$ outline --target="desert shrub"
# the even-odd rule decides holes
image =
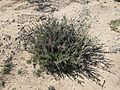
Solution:
[[[120,0],[113,0],[119,2],[120,2]]]
[[[33,62],[31,60],[27,60],[27,64],[31,64]]]
[[[114,31],[120,33],[120,27],[119,29],[120,25],[120,19],[116,20],[112,20],[109,25],[110,25],[112,31]]]
[[[4,65],[2,70],[2,74],[10,74],[11,69],[12,71],[13,63],[11,62],[12,58],[13,57],[8,57],[6,61],[5,59]]]
[[[53,12],[57,10],[58,10],[58,9],[55,4],[54,5],[52,0],[27,0],[28,2],[33,4],[37,5],[36,11],[37,9],[37,11],[48,12]]]
[[[1,79],[0,80],[0,88],[5,86],[5,81]]]
[[[4,65],[1,65],[0,67],[2,67],[0,71],[0,90],[2,90],[3,87],[5,87],[6,81],[6,77],[5,76],[9,74],[10,74],[11,71],[13,66],[12,60],[12,56],[8,57],[7,58],[4,62]]]
[[[98,84],[100,85],[100,81],[99,76],[101,75],[97,72],[97,68],[99,68],[103,69],[107,71],[109,67],[109,63],[105,59],[103,53],[102,55],[102,51],[101,46],[98,45],[93,42],[94,40],[89,37],[85,28],[85,25],[80,24],[79,26],[75,26],[75,25],[67,21],[67,20],[65,17],[61,20],[60,21],[54,18],[51,18],[49,19],[41,25],[39,25],[34,28],[29,27],[28,29],[24,28],[21,31],[21,32],[20,36],[21,40],[24,44],[25,49],[30,53],[32,53],[32,61],[35,67],[36,65],[40,67],[37,67],[37,68],[39,72],[37,75],[41,73],[41,72],[45,72],[50,74],[60,76],[58,77],[63,77],[66,75],[71,78],[71,77],[78,81],[80,83],[82,82],[76,77],[81,77],[82,79],[85,77],[94,81]]]
[[[55,87],[50,85],[48,88],[48,90],[56,90]]]

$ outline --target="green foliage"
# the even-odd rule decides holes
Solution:
[[[12,58],[13,57],[9,57],[8,59],[7,57],[7,61],[6,59],[3,67],[2,74],[10,74],[11,69],[12,71],[13,63],[11,62]]]
[[[16,88],[12,88],[12,90],[18,90]]]
[[[22,31],[20,38],[21,36],[21,41],[23,41],[26,49],[29,52],[33,54],[32,59],[33,64],[39,66],[37,74],[40,75],[41,72],[44,72],[49,73],[53,75],[57,75],[56,74],[60,77],[64,77],[66,75],[69,77],[71,77],[78,81],[80,83],[82,82],[77,78],[78,76],[84,79],[84,77],[89,78],[96,82],[96,83],[100,85],[100,82],[99,75],[96,68],[100,68],[106,70],[108,70],[109,66],[109,64],[105,59],[102,53],[102,51],[101,46],[97,45],[94,44],[92,39],[88,36],[86,29],[86,26],[81,24],[81,22],[79,27],[74,25],[74,24],[69,23],[65,17],[60,21],[56,20],[58,19],[52,18],[48,19],[46,22],[41,25],[36,26],[38,27],[26,29],[24,28],[20,31]]]
[[[0,87],[4,87],[5,85],[5,81],[0,79]]]
[[[120,2],[120,0],[115,0],[113,1]]]
[[[17,73],[17,74],[22,75],[23,73],[22,69],[19,69]]]
[[[27,60],[27,64],[31,64],[33,62],[31,60]]]
[[[112,20],[110,23],[110,26],[112,30],[112,31],[119,32],[120,34],[120,19],[116,20]]]
[[[39,77],[40,75],[41,77],[42,70],[40,69],[35,69],[33,72],[33,74]]]
[[[50,85],[48,88],[48,90],[56,90],[55,87]]]

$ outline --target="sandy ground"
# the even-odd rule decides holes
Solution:
[[[120,52],[119,54],[120,46],[120,34],[111,30],[109,24],[111,20],[115,20],[120,18],[120,3],[116,2],[112,0],[89,0],[88,4],[85,1],[87,0],[77,0],[74,2],[75,0],[56,0],[51,8],[46,8],[44,11],[37,11],[35,6],[26,2],[21,1],[17,2],[14,0],[0,0],[0,65],[2,65],[4,60],[6,59],[6,56],[8,56],[14,53],[15,53],[14,57],[12,61],[14,65],[14,67],[10,75],[6,75],[5,77],[6,83],[4,88],[0,88],[2,90],[47,90],[50,85],[54,86],[57,90],[120,90]],[[106,54],[105,56],[111,60],[114,65],[110,70],[116,74],[112,74],[107,72],[100,71],[103,77],[102,80],[106,80],[105,84],[103,88],[95,84],[93,81],[85,79],[85,84],[81,85],[74,81],[66,77],[67,78],[61,79],[56,81],[53,77],[49,75],[45,75],[42,77],[35,77],[33,73],[34,69],[32,65],[26,64],[26,60],[30,59],[30,55],[27,52],[23,51],[17,52],[17,42],[15,39],[18,35],[18,33],[23,26],[31,24],[35,22],[40,22],[40,18],[51,13],[51,9],[56,9],[57,7],[57,11],[52,12],[53,16],[59,18],[63,17],[61,16],[66,15],[67,18],[71,18],[79,21],[80,19],[84,17],[86,8],[88,10],[90,15],[89,19],[91,23],[91,29],[89,30],[89,34],[93,37],[97,37],[99,41],[99,43],[103,43],[104,44],[104,48],[106,51],[115,52],[116,50],[116,53]],[[18,74],[18,70],[22,70],[22,75]],[[3,39],[6,38],[5,40]]]

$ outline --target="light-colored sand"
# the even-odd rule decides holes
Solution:
[[[56,81],[53,77],[48,75],[44,75],[44,77],[39,77],[39,78],[33,75],[33,69],[32,65],[30,65],[26,64],[26,59],[27,61],[30,57],[30,56],[27,52],[23,51],[15,54],[15,56],[12,61],[13,62],[15,66],[11,72],[11,75],[6,76],[7,79],[5,87],[1,89],[4,90],[47,90],[50,85],[54,86],[57,90],[109,90],[120,90],[120,53],[113,53],[106,55],[105,56],[109,58],[112,62],[114,65],[111,69],[116,75],[101,71],[102,77],[103,75],[102,81],[106,80],[104,89],[94,83],[93,81],[85,79],[85,84],[82,86],[76,82],[69,79],[70,78],[61,79]],[[115,20],[120,18],[120,3],[116,2],[112,0],[98,0],[100,1],[94,0],[88,0],[91,2],[87,4],[86,5],[85,0],[76,0],[80,2],[71,2],[70,4],[70,1],[75,1],[73,0],[56,0],[55,3],[57,3],[59,7],[58,11],[53,12],[53,15],[58,18],[60,18],[64,15],[66,15],[68,19],[69,18],[76,19],[74,20],[78,20],[83,17],[80,15],[84,15],[84,10],[87,9],[89,10],[90,16],[89,18],[91,22],[91,30],[90,28],[89,33],[92,37],[96,37],[99,39],[99,43],[104,43],[104,49],[107,51],[114,51],[120,48],[120,34],[110,30],[109,24],[111,20]],[[48,14],[49,12],[45,13],[40,11],[36,11],[34,6],[29,4],[26,2],[16,2],[12,0],[4,0],[0,1],[0,44],[2,41],[3,45],[0,48],[0,65],[2,65],[5,58],[11,54],[11,51],[15,51],[17,47],[16,41],[14,40],[15,38],[18,34],[17,34],[22,26],[30,24],[32,22],[39,22],[39,18],[44,14]],[[11,36],[11,40],[4,41],[3,38],[8,36],[9,35]],[[18,70],[22,70],[22,75],[18,75]],[[4,48],[5,52],[6,53],[1,53]],[[5,46],[9,46],[6,49]],[[59,4],[60,2],[61,6]]]

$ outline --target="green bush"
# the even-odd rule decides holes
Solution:
[[[109,24],[111,28],[111,30],[116,32],[120,33],[120,28],[119,30],[120,24],[120,19],[116,19],[118,20],[112,20]]]
[[[48,88],[48,90],[56,90],[55,87],[50,85]]]
[[[79,82],[80,81],[76,78],[79,76],[82,78],[87,77],[85,78],[91,79],[97,83],[99,84],[100,79],[99,78],[100,75],[97,72],[97,71],[96,67],[103,68],[101,69],[108,70],[109,66],[108,62],[105,60],[103,54],[101,54],[102,51],[101,46],[97,45],[94,44],[93,41],[88,35],[86,30],[83,29],[85,29],[85,25],[80,24],[80,27],[76,27],[75,25],[68,22],[66,18],[64,18],[60,21],[54,18],[51,18],[41,25],[36,26],[38,27],[33,28],[29,28],[29,30],[24,28],[20,31],[22,31],[21,36],[20,35],[22,41],[24,41],[24,45],[26,49],[29,52],[33,54],[32,59],[33,64],[39,66],[39,68],[37,68],[39,72],[39,73],[44,72],[49,73],[53,75],[57,75],[61,77],[63,77],[66,75],[73,78]]]
[[[120,0],[113,0],[119,2],[120,2]]]
[[[6,59],[3,67],[2,74],[10,74],[11,69],[12,71],[13,63],[11,62],[12,58],[13,57],[9,57],[8,59],[7,57],[7,61]]]

